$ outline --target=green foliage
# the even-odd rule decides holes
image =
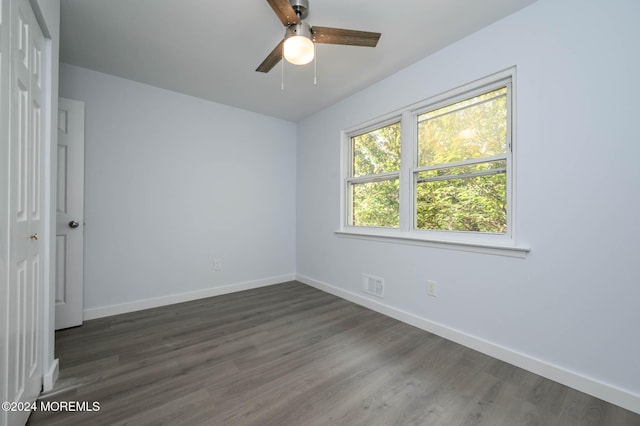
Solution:
[[[392,124],[352,138],[352,176],[357,177],[399,171],[400,167],[400,155],[401,135],[400,122]],[[397,178],[390,177],[389,179],[380,181],[356,184],[352,185],[352,224],[358,226],[399,227],[399,182]]]
[[[505,233],[507,220],[506,159],[495,159],[507,153],[507,89],[501,88],[418,116],[418,167],[430,168],[418,173],[416,187],[416,225],[418,229]],[[363,226],[399,227],[399,181],[395,176],[384,180],[351,185],[352,215],[352,225]],[[398,171],[400,167],[400,147],[401,135],[400,122],[352,138],[352,177],[358,177]],[[478,160],[475,164],[457,165],[468,160]]]
[[[356,177],[381,173],[397,171],[400,169],[401,126],[399,122],[353,137],[352,138],[353,168],[352,176]]]
[[[419,183],[417,189],[416,225],[418,229],[506,233],[506,174],[499,174],[463,179],[456,179]]]
[[[362,226],[385,227],[399,227],[399,179],[393,179],[354,185],[352,186],[353,212],[353,225]]]
[[[507,149],[506,137],[507,125],[506,96],[506,89],[500,89],[452,105],[423,114],[418,117],[418,167],[431,166],[479,158],[489,157],[505,153]]]

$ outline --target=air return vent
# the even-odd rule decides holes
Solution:
[[[382,278],[366,274],[362,274],[362,278],[363,288],[364,292],[381,298],[384,297],[384,279]]]

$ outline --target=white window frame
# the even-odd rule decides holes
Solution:
[[[350,186],[356,184],[363,184],[396,179],[396,176],[400,182],[401,169],[395,171],[352,177],[353,171],[353,154],[351,150],[351,144],[352,138],[382,128],[389,126],[396,123],[400,123],[401,133],[402,131],[402,116],[394,115],[386,118],[384,121],[376,121],[374,125],[362,128],[357,132],[350,132],[348,138],[347,147],[347,171],[345,181],[347,186],[345,195],[346,197],[346,208],[344,222],[347,226],[352,227],[363,228],[363,226],[350,225],[351,219],[353,213]],[[371,227],[366,227],[374,229],[399,229],[397,228]],[[401,156],[403,147],[401,143]]]
[[[336,233],[340,236],[438,247],[518,257],[525,257],[530,248],[517,243],[515,230],[516,210],[515,202],[516,162],[516,97],[515,93],[516,69],[513,67],[470,83],[348,129],[341,132],[340,227]],[[417,167],[418,142],[417,138],[418,116],[432,110],[505,86],[507,87],[507,153],[495,159],[507,159],[507,230],[504,234],[416,229],[416,180],[419,172],[430,169],[429,167]],[[401,132],[401,166],[399,174],[400,198],[399,228],[368,227],[350,225],[349,214],[351,210],[350,184],[360,178],[351,178],[351,138],[393,123],[400,120]],[[482,162],[489,160],[483,157]],[[470,160],[471,164],[477,160]]]

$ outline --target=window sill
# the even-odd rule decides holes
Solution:
[[[377,231],[365,230],[341,230],[334,232],[338,237],[351,238],[412,245],[431,247],[443,249],[466,251],[470,252],[511,257],[524,259],[530,251],[530,247],[493,242],[477,241],[465,241],[449,240],[430,238],[422,238],[411,234],[398,231],[385,232],[386,230]]]

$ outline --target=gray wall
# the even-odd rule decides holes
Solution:
[[[295,178],[296,126],[292,123],[164,90],[77,67],[62,65],[60,91],[61,96],[86,102],[85,173],[85,310],[123,304],[217,287],[293,274],[295,270]],[[214,258],[222,258],[222,270],[214,271]]]

